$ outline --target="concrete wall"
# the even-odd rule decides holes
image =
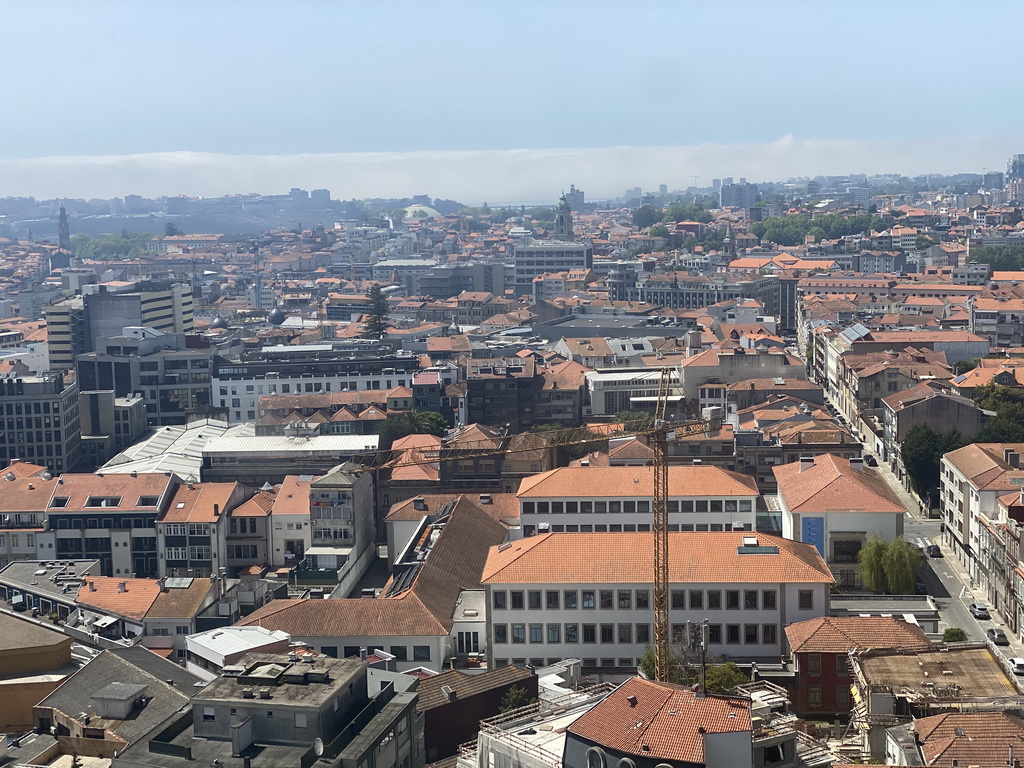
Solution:
[[[0,732],[12,732],[29,730],[34,728],[33,707],[65,681],[66,677],[60,677],[54,680],[18,679],[0,682]]]

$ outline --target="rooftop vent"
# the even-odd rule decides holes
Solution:
[[[451,686],[445,685],[441,687],[441,691],[449,702],[454,702],[457,698],[457,694]]]
[[[268,688],[261,688],[259,691],[259,699],[271,699],[271,690]]]
[[[244,688],[241,693],[242,694],[242,698],[247,699],[253,699],[255,696],[254,692],[252,688]]]

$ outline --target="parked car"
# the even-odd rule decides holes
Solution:
[[[994,644],[1001,646],[1008,646],[1009,642],[1004,631],[1001,629],[995,628],[991,628],[986,631],[987,638]]]
[[[877,467],[878,463],[874,455],[870,454],[864,454],[863,459],[865,464],[870,467]]]
[[[969,612],[977,619],[989,619],[990,615],[987,606],[984,604],[975,602],[969,605]]]
[[[929,557],[936,558],[942,558],[943,554],[940,547],[937,545],[932,544],[927,547],[926,551]]]
[[[1008,663],[1012,672],[1017,675],[1024,675],[1024,658],[1016,657],[1012,657],[1007,660]]]
[[[918,577],[915,584],[915,593],[919,595],[923,595],[927,594],[927,589],[925,584],[922,579]]]

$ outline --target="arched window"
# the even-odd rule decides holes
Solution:
[[[587,768],[607,768],[605,751],[598,747],[592,747],[587,750]]]

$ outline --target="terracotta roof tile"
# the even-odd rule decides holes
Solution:
[[[851,467],[848,459],[829,454],[814,456],[813,466],[803,469],[800,461],[773,467],[780,494],[791,512],[826,512],[832,510],[895,513],[903,514],[906,510],[879,473],[867,467],[859,470]]]
[[[151,579],[123,579],[115,577],[95,577],[89,576],[79,591],[75,602],[81,606],[138,620],[143,619],[160,593],[159,587],[156,581]],[[120,591],[120,584],[124,584],[124,592]]]
[[[913,650],[926,650],[933,646],[921,628],[890,617],[822,617],[788,625],[784,628],[793,653],[823,653],[844,654],[855,648],[895,648]]]
[[[520,498],[575,497],[598,495],[604,497],[649,497],[653,495],[653,467],[560,467],[522,480],[519,491]],[[756,482],[752,477],[711,465],[676,465],[669,467],[669,495],[675,497],[694,496],[727,496],[758,497]]]

